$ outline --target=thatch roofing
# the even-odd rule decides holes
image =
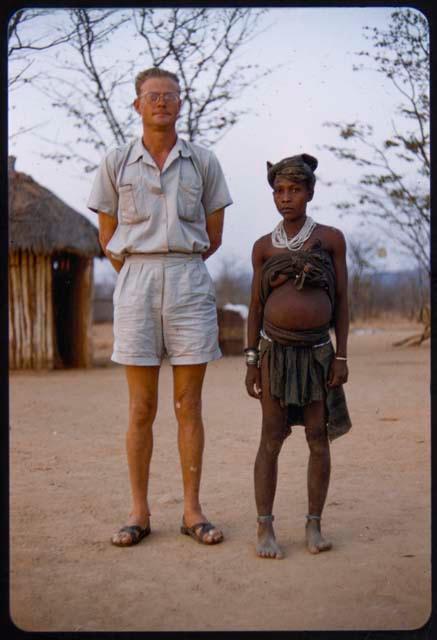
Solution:
[[[99,242],[97,228],[85,217],[70,207],[53,193],[36,182],[28,175],[15,171],[14,166],[15,158],[10,157],[8,169],[9,183],[9,250],[30,250],[36,254],[49,254],[64,251],[87,257],[99,256],[103,255]]]

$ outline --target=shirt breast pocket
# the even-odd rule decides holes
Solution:
[[[178,211],[178,216],[183,220],[194,222],[200,220],[205,212],[201,201],[203,190],[203,186],[201,178],[189,160],[183,161],[180,170],[179,184],[177,201]]]
[[[121,185],[119,187],[119,221],[123,224],[134,224],[146,220],[150,217],[150,210],[147,204],[147,200],[145,192],[145,185],[140,181],[136,183]]]

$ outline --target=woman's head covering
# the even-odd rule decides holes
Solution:
[[[273,188],[275,177],[281,176],[300,182],[305,181],[310,189],[313,190],[316,180],[314,173],[318,165],[317,158],[305,153],[283,159],[277,163],[273,164],[267,161],[267,178],[270,185]]]

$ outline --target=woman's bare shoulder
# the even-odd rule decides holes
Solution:
[[[252,255],[265,260],[268,252],[271,247],[271,234],[266,234],[257,239],[254,244],[253,247]]]
[[[345,238],[343,232],[339,229],[333,226],[321,224],[317,224],[317,234],[320,239],[324,241],[325,246],[330,248],[334,248],[339,245],[343,245],[345,242]]]

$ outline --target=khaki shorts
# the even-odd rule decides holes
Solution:
[[[198,364],[221,358],[221,353],[218,344],[218,326],[214,285],[200,254],[134,254],[127,257],[119,274],[113,296],[114,306],[114,348],[111,360],[124,365],[155,366],[160,364],[163,357],[168,357],[171,365]]]

